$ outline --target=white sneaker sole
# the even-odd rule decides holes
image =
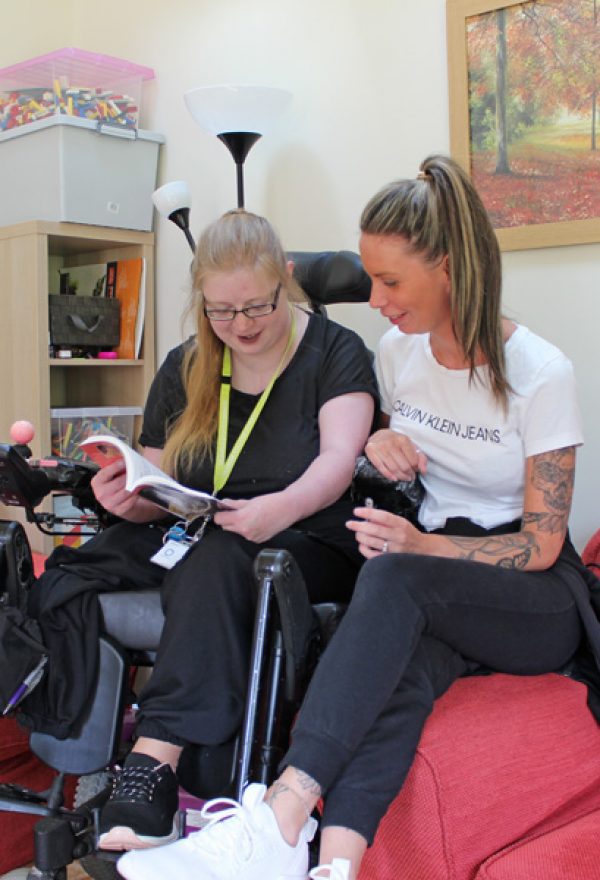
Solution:
[[[127,826],[116,826],[98,837],[98,848],[103,850],[118,851],[141,850],[166,845],[179,839],[179,831],[177,817],[175,817],[171,833],[163,837],[155,837],[138,834],[131,828]]]

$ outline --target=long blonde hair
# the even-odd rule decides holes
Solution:
[[[369,202],[362,212],[360,228],[366,234],[400,236],[410,243],[414,253],[421,254],[428,262],[436,263],[448,255],[451,289],[451,307],[454,332],[469,364],[471,378],[475,377],[476,357],[480,351],[487,361],[492,394],[505,409],[511,389],[506,375],[501,308],[501,262],[499,245],[488,215],[479,196],[467,175],[456,162],[446,156],[430,156],[421,163],[419,178],[398,181],[385,186]]]
[[[172,474],[191,470],[198,458],[212,457],[218,422],[219,392],[224,343],[215,335],[203,309],[203,287],[206,277],[212,273],[229,272],[244,268],[262,271],[280,282],[290,301],[307,303],[307,298],[288,272],[286,255],[274,229],[266,219],[244,210],[239,209],[228,212],[205,229],[198,242],[192,267],[192,292],[188,310],[195,313],[196,325],[196,336],[194,344],[190,346],[183,360],[182,377],[186,393],[186,407],[169,431],[162,459],[162,466]]]

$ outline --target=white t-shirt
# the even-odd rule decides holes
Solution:
[[[576,400],[574,375],[571,363],[556,347],[519,324],[505,345],[507,377],[512,389],[506,414],[490,393],[487,367],[476,368],[476,378],[469,384],[469,370],[449,370],[437,362],[431,351],[428,335],[405,335],[396,328],[389,329],[380,342],[376,363],[383,412],[390,416],[390,428],[408,436],[427,456],[427,472],[422,478],[426,493],[418,519],[426,530],[441,528],[449,517],[466,517],[487,529],[519,518],[523,511],[525,459],[533,455],[583,443],[581,420]]]

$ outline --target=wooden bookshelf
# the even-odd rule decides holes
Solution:
[[[49,454],[51,446],[50,408],[62,407],[142,406],[155,371],[154,280],[154,237],[152,233],[57,222],[33,221],[0,228],[0,375],[2,379],[0,414],[0,442],[9,442],[9,428],[16,419],[27,419],[35,425],[36,435],[31,446],[35,456]],[[80,358],[65,360],[49,357],[48,294],[54,291],[54,276],[58,268],[104,262],[143,256],[146,262],[144,331],[139,359],[106,361]],[[27,529],[36,550],[48,552],[52,539],[41,541],[42,536],[34,529]],[[7,508],[0,504],[0,518],[15,519],[18,508]]]

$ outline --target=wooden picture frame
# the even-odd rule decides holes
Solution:
[[[502,0],[447,0],[447,33],[451,154],[472,176],[486,204],[486,198],[473,171],[473,155],[471,132],[470,103],[469,62],[468,27],[472,27],[474,17],[505,10],[510,14],[512,6],[532,7],[532,0]],[[586,243],[600,242],[600,197],[598,208],[593,207],[593,217],[552,222],[534,222],[517,225],[497,223],[492,216],[502,250],[516,250]],[[539,10],[544,0],[533,0],[533,5]],[[596,117],[592,117],[592,132],[595,139]],[[498,137],[496,128],[495,150],[498,155]],[[547,186],[552,188],[553,180],[550,176]],[[513,192],[520,185],[516,181]],[[573,0],[562,0],[569,4]],[[499,173],[496,166],[495,175]],[[600,185],[597,189],[600,195]]]

